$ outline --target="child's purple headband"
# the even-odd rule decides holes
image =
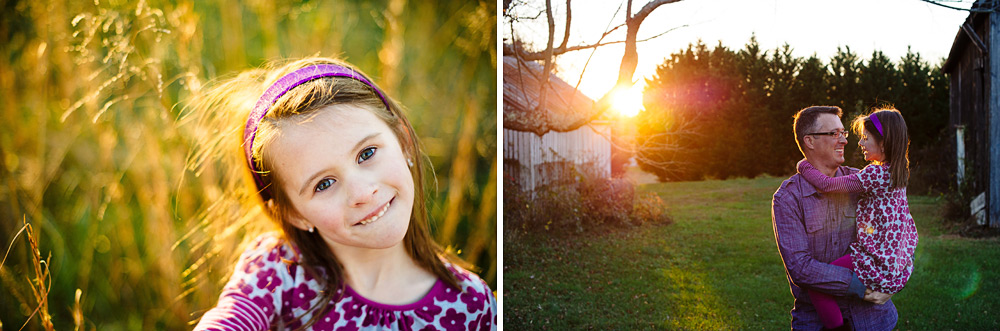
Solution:
[[[883,129],[881,124],[875,113],[871,113],[869,117],[882,137],[884,137]]]
[[[254,163],[252,155],[253,149],[253,143],[260,122],[277,100],[290,90],[302,84],[318,78],[331,77],[343,77],[355,79],[372,88],[388,109],[390,103],[380,90],[360,73],[352,69],[334,64],[318,64],[301,68],[282,77],[269,87],[259,99],[248,117],[243,134],[243,143],[245,154],[259,192],[265,202],[271,198],[269,190],[263,186],[262,180]]]

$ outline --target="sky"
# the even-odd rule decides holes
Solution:
[[[633,80],[640,81],[632,95],[638,95],[644,79],[651,76],[656,66],[675,53],[700,40],[711,49],[719,43],[732,50],[743,49],[753,34],[763,50],[773,50],[788,43],[797,57],[818,56],[825,64],[836,52],[838,46],[847,47],[865,61],[878,49],[896,62],[911,48],[933,66],[946,58],[962,23],[967,19],[969,12],[945,8],[919,0],[685,0],[660,6],[648,16],[639,29],[638,40],[673,30],[652,40],[638,44],[639,63]],[[599,48],[568,53],[557,58],[557,74],[573,86],[577,83],[588,57],[593,54],[578,89],[596,100],[613,86],[624,49],[623,43]],[[576,0],[572,2],[572,16],[569,45],[594,44],[608,27],[624,23],[625,1]],[[544,0],[514,0],[520,3],[512,13],[522,16],[532,16],[542,13],[537,20],[526,19],[515,22],[514,29],[517,36],[540,49],[546,45],[547,27],[544,12]],[[556,24],[555,47],[562,41],[566,1],[552,0]],[[937,0],[953,7],[970,8],[972,0]],[[511,22],[503,18],[500,29],[506,42],[511,36]],[[607,41],[624,39],[624,28],[603,39]],[[633,13],[648,1],[634,0]]]

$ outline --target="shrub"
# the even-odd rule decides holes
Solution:
[[[653,193],[646,193],[636,196],[634,185],[625,179],[596,178],[580,174],[576,182],[541,186],[532,191],[525,190],[511,178],[504,178],[504,224],[505,234],[516,235],[529,232],[579,233],[608,226],[637,226],[649,223],[654,224],[669,224],[671,220],[659,196]]]

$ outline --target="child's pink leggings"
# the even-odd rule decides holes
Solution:
[[[828,294],[812,290],[808,291],[811,300],[825,328],[830,329],[837,328],[843,324],[843,318],[842,313],[834,297]],[[851,255],[848,254],[830,263],[830,264],[847,268],[853,270]]]

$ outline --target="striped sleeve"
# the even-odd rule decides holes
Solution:
[[[248,250],[242,254],[230,279],[223,291],[216,306],[204,314],[194,330],[268,330],[274,319],[282,291],[282,284],[289,283],[280,261],[278,247],[269,244],[265,241]]]
[[[857,193],[865,191],[857,174],[853,174],[837,177],[828,177],[817,169],[806,160],[801,160],[798,165],[798,170],[809,184],[813,185],[818,191],[822,192],[845,193]]]
[[[241,292],[233,293],[227,291],[221,296],[217,306],[203,315],[195,330],[267,330],[269,324],[263,310],[248,297]]]

